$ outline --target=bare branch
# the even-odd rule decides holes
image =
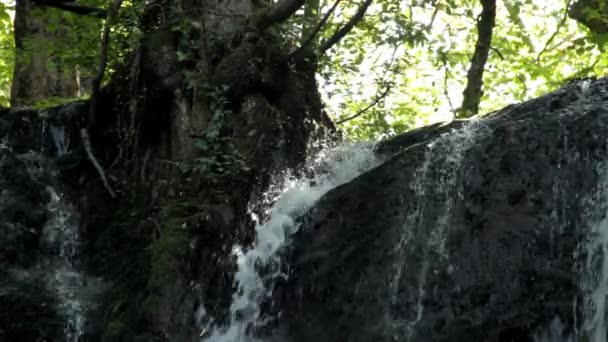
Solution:
[[[490,50],[495,52],[499,57],[501,60],[505,60],[505,58],[499,50],[491,46],[490,45]]]
[[[327,12],[324,16],[319,22],[314,29],[302,44],[299,49],[300,50],[304,49],[305,47],[311,43],[314,38],[322,28],[327,22],[329,18],[335,10],[340,2],[342,0],[336,0],[334,4],[332,6]]]
[[[483,74],[491,46],[492,32],[495,24],[496,8],[496,0],[481,0],[482,6],[482,11],[477,23],[478,37],[476,44],[475,49],[467,75],[467,85],[463,93],[463,102],[457,117],[464,117],[474,115],[478,113],[480,100],[482,95]]]
[[[328,50],[336,44],[354,28],[363,18],[368,8],[373,0],[366,0],[358,9],[356,13],[342,28],[337,31],[326,41],[322,44],[319,50],[319,54],[322,55]]]
[[[454,108],[453,103],[449,95],[448,88],[448,82],[450,74],[448,65],[447,52],[446,53],[442,53],[440,54],[440,58],[442,62],[444,70],[444,82],[443,86],[444,94],[447,99],[451,112],[453,113],[455,112]]]
[[[391,89],[391,85],[387,85],[385,89],[381,94],[377,96],[375,100],[367,106],[353,115],[344,119],[340,120],[335,123],[339,125],[343,123],[354,119],[366,113],[366,112],[377,104],[388,95]]]
[[[429,31],[432,29],[434,22],[438,13],[440,9],[440,7],[441,6],[437,5],[436,6],[433,13],[430,21],[426,26],[426,30]]]
[[[81,15],[91,16],[99,18],[104,18],[107,16],[107,12],[105,9],[94,7],[78,5],[62,1],[42,0],[32,0],[37,5],[56,8],[57,9]]]
[[[543,48],[538,54],[535,60],[537,62],[539,61],[543,53],[544,53],[548,50],[549,46],[556,37],[558,34],[560,30],[564,25],[568,17],[568,12],[570,7],[571,1],[572,0],[568,0],[566,6],[563,17],[562,18],[560,22],[557,26],[556,29],[550,37],[545,44]]]
[[[282,22],[286,20],[291,16],[300,8],[305,4],[305,0],[281,0],[269,8],[260,12],[253,17],[253,22],[257,28],[261,31],[263,31],[272,25],[278,23]]]

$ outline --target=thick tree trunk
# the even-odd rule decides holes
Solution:
[[[250,213],[255,212],[262,216],[258,206],[273,176],[286,169],[296,170],[305,158],[311,137],[320,132],[331,130],[332,124],[323,111],[315,78],[315,56],[302,51],[292,55],[294,48],[286,43],[275,26],[304,1],[282,1],[275,5],[265,4],[259,5],[259,1],[156,1],[149,5],[143,16],[142,26],[144,37],[132,63],[117,73],[103,93],[96,127],[92,129],[92,142],[110,177],[124,180],[123,184],[113,183],[122,195],[119,205],[124,210],[111,222],[91,222],[88,229],[96,232],[100,269],[115,284],[104,337],[109,340],[127,337],[158,338],[171,341],[189,341],[197,339],[205,322],[223,320],[232,294],[231,274],[234,268],[231,252],[232,245],[251,243],[254,225]],[[120,263],[126,259],[135,261],[121,270],[106,270],[103,265]],[[83,207],[84,215],[95,211],[91,205]],[[106,106],[112,99],[114,106]]]
[[[54,97],[67,98],[73,98],[80,94],[79,76],[77,70],[62,63],[53,54],[51,50],[55,39],[63,34],[62,30],[70,30],[70,27],[62,27],[54,32],[49,31],[49,9],[35,5],[32,0],[17,0],[14,23],[14,32],[16,51],[16,55],[11,94],[11,106],[31,105],[37,101]]]

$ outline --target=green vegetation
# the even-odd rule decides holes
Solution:
[[[149,341],[149,329],[169,302],[177,302],[172,286],[186,286],[192,273],[224,263],[216,250],[247,239],[248,219],[234,223],[233,217],[247,217],[249,201],[267,186],[266,175],[292,163],[285,155],[294,154],[293,166],[306,151],[307,120],[331,126],[318,112],[317,92],[311,75],[314,68],[328,114],[349,139],[360,140],[380,139],[435,121],[483,114],[540,95],[576,78],[608,75],[608,26],[606,0],[593,0],[602,8],[574,7],[585,0],[409,0],[309,0],[281,18],[267,13],[273,1],[255,0],[256,15],[214,12],[196,5],[183,9],[178,1],[126,0],[121,3],[118,19],[106,27],[111,32],[109,46],[100,41],[106,10],[114,0],[78,0],[76,5],[93,7],[93,15],[81,15],[49,6],[38,6],[26,14],[43,27],[16,38],[15,1],[0,2],[0,106],[9,106],[12,86],[19,84],[14,65],[22,67],[25,106],[46,107],[89,96],[100,82],[114,99],[100,98],[107,102],[90,108],[101,111],[99,128],[93,148],[121,193],[117,211],[103,223],[95,222],[95,264],[111,285],[104,332],[104,341]],[[238,26],[220,38],[221,21],[227,18],[243,17],[242,31]],[[53,93],[55,84],[74,82],[78,77],[78,92]],[[38,94],[26,92],[37,85],[35,75],[55,80]],[[472,65],[478,67],[476,84],[471,95],[462,95],[473,84]],[[220,302],[222,291],[210,289],[211,299]],[[236,95],[243,87],[253,109],[247,111],[247,99]],[[28,70],[36,56],[45,63]],[[108,54],[107,69],[101,68],[104,52]],[[218,2],[217,10],[229,10],[227,3]],[[474,103],[474,110],[463,104],[467,98]],[[183,159],[171,158],[189,148]],[[215,26],[211,33],[205,32],[207,24]],[[218,79],[218,69],[224,72],[225,79]],[[213,279],[223,285],[230,281]]]
[[[466,74],[477,39],[476,20],[482,8],[478,0],[422,1],[404,1],[378,0],[371,4],[361,22],[340,42],[321,57],[318,79],[330,114],[349,137],[356,139],[374,139],[432,122],[451,119],[461,106],[462,94],[467,81]],[[525,100],[554,89],[570,79],[608,73],[608,54],[602,54],[608,40],[608,35],[592,31],[568,17],[566,9],[573,4],[571,0],[515,0],[497,3],[496,19],[489,56],[484,72],[480,113],[492,111],[513,102]],[[61,63],[64,67],[78,65],[82,71],[95,67],[100,26],[98,20],[57,10],[48,10],[47,31],[51,33],[61,31],[58,39],[29,41],[25,49],[48,49],[53,57],[52,63]],[[301,44],[317,45],[328,39],[354,15],[359,7],[359,2],[309,1],[304,10],[283,25],[282,32],[296,49]],[[111,47],[109,73],[115,70],[114,65],[134,52],[140,37],[139,22],[144,5],[143,1],[133,0],[124,3],[120,23],[116,28]],[[8,106],[14,57],[11,18],[12,2],[0,3],[0,105]],[[607,14],[587,8],[580,11],[593,22],[603,22]],[[320,19],[326,17],[327,21],[313,41],[305,42]],[[87,0],[79,3],[104,8],[108,0]],[[191,22],[173,24],[174,30],[187,31]],[[185,60],[190,49],[178,49],[178,61]]]
[[[4,3],[0,2],[0,106],[8,106],[10,101],[10,92],[13,68],[14,68],[14,43],[12,23],[9,8],[11,8]]]
[[[448,1],[379,1],[371,7],[361,24],[343,40],[340,46],[324,57],[319,78],[331,114],[337,121],[351,116],[367,106],[390,87],[388,94],[366,113],[339,126],[352,137],[358,139],[373,139],[397,133],[410,128],[441,120],[450,120],[461,105],[463,91],[467,81],[466,75],[477,38],[476,21],[482,7],[477,0],[452,0]],[[601,52],[607,48],[605,35],[597,35],[567,16],[566,6],[573,1],[559,0],[514,0],[497,2],[496,20],[488,62],[485,66],[480,113],[486,113],[503,107],[508,104],[532,98],[558,87],[569,79],[596,75],[601,76],[608,73],[608,54]],[[355,10],[355,4],[340,3],[345,6],[323,33],[326,37]]]

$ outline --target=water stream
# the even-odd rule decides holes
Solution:
[[[51,198],[47,206],[49,218],[43,229],[43,241],[49,257],[41,262],[41,267],[47,270],[48,284],[49,290],[55,293],[59,303],[58,312],[65,318],[64,335],[66,342],[79,342],[86,334],[86,307],[82,294],[85,284],[85,277],[78,264],[80,251],[79,219],[76,211],[68,205],[59,193],[52,187],[46,188]]]
[[[296,178],[285,174],[269,192],[275,195],[268,213],[268,219],[256,225],[256,243],[253,247],[235,246],[233,251],[237,258],[238,267],[234,280],[236,289],[230,309],[231,322],[228,326],[214,328],[203,340],[210,342],[249,342],[258,341],[253,335],[252,330],[264,326],[266,321],[262,316],[261,303],[272,296],[274,280],[287,276],[282,271],[280,258],[277,253],[285,244],[290,236],[300,229],[296,219],[306,213],[323,194],[336,187],[349,181],[377,164],[376,158],[371,145],[365,144],[352,144],[323,150],[307,163],[308,176]]]
[[[82,240],[80,234],[80,215],[74,206],[68,201],[57,183],[57,176],[52,159],[42,153],[31,151],[17,157],[25,163],[31,178],[45,185],[49,200],[46,205],[47,219],[41,231],[40,244],[42,253],[34,272],[25,273],[40,274],[45,281],[48,290],[56,299],[56,311],[64,321],[62,342],[82,342],[86,340],[87,330],[87,314],[94,305],[96,296],[100,294],[103,288],[103,284],[99,278],[88,276],[84,271],[82,249]],[[62,156],[69,153],[69,140],[64,127],[50,124],[43,126],[42,134],[50,136],[57,156]]]
[[[401,276],[407,272],[405,252],[411,239],[425,239],[427,242],[421,252],[424,256],[422,266],[418,271],[417,278],[417,298],[415,308],[415,318],[411,321],[406,322],[396,321],[392,324],[394,329],[404,331],[394,336],[405,335],[409,341],[416,326],[424,316],[424,303],[431,258],[439,258],[446,261],[450,258],[445,246],[449,228],[449,222],[454,206],[463,199],[462,189],[463,163],[466,153],[479,137],[487,132],[484,126],[475,121],[471,121],[461,128],[452,132],[444,134],[428,143],[424,159],[415,173],[411,183],[412,194],[416,199],[416,206],[413,211],[408,214],[403,226],[402,235],[398,246],[399,260],[395,265],[395,276],[391,285],[393,294],[390,301],[393,306],[397,304],[398,289]],[[433,227],[429,231],[425,231],[425,227]],[[429,199],[438,199],[430,204]]]

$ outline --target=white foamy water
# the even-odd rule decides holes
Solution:
[[[560,319],[557,315],[549,324],[547,327],[539,332],[533,336],[533,342],[574,342],[576,341],[571,335],[567,333],[565,327]]]
[[[288,276],[282,272],[280,256],[276,253],[287,243],[290,236],[300,228],[296,220],[310,209],[319,198],[330,190],[349,181],[377,164],[372,145],[366,144],[354,144],[323,150],[307,163],[309,176],[298,178],[284,176],[278,191],[269,190],[277,196],[269,202],[274,203],[266,215],[268,219],[264,222],[256,224],[256,241],[253,247],[234,246],[233,252],[237,257],[238,268],[234,280],[236,289],[230,309],[230,325],[213,329],[210,334],[201,333],[205,342],[251,342],[259,340],[252,336],[251,330],[265,325],[260,306],[264,300],[272,297],[274,280]]]
[[[41,242],[43,250],[43,257],[38,263],[37,268],[39,273],[44,275],[47,287],[57,300],[57,313],[64,318],[63,337],[64,342],[81,342],[86,340],[87,313],[93,306],[97,296],[103,291],[104,285],[100,279],[86,275],[81,266],[81,254],[80,217],[76,209],[64,199],[62,194],[49,184],[46,188],[49,197],[49,201],[46,206],[48,215],[47,220],[42,230]],[[34,151],[20,155],[19,159],[25,162],[28,171],[33,179],[43,179],[50,175],[50,181],[54,176],[53,172],[47,171],[53,167],[44,156]],[[61,154],[66,151],[57,146],[57,153]]]
[[[85,282],[84,276],[77,268],[75,264],[80,250],[80,238],[78,222],[78,217],[75,211],[66,204],[58,193],[51,186],[47,188],[50,198],[47,208],[50,216],[43,229],[43,240],[46,248],[52,253],[50,258],[42,262],[44,267],[50,267],[48,275],[48,285],[51,291],[55,292],[59,303],[58,308],[59,313],[63,315],[66,321],[64,328],[65,342],[79,342],[85,336],[86,314],[86,309],[81,295]]]

